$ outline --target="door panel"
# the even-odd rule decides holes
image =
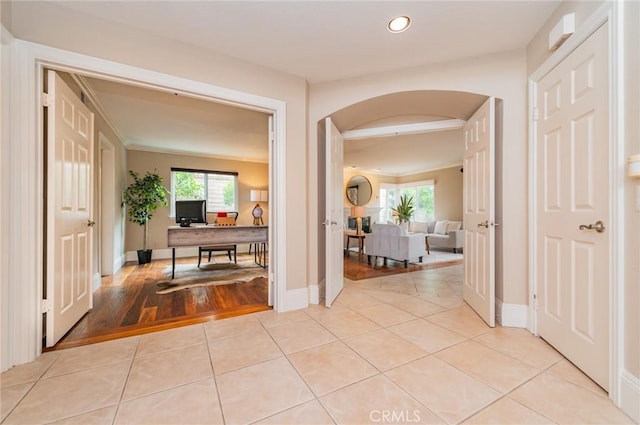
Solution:
[[[343,215],[343,147],[344,139],[339,131],[332,122],[330,117],[325,119],[326,130],[326,213],[325,217],[326,249],[326,277],[325,306],[330,307],[343,288],[344,284],[343,269],[343,240],[344,236]]]
[[[46,317],[46,346],[53,346],[92,306],[91,280],[92,276],[92,229],[89,225],[92,215],[93,137],[93,114],[54,71],[47,71],[49,105],[47,109],[47,255],[46,297],[50,307]]]
[[[490,326],[495,326],[495,232],[494,213],[495,193],[494,178],[495,166],[494,160],[495,144],[495,98],[489,98],[474,114],[467,122],[464,128],[465,143],[464,160],[463,200],[465,241],[463,298],[483,319]]]
[[[606,390],[609,382],[609,249],[610,241],[607,226],[610,222],[609,120],[608,31],[606,23],[537,83],[536,102],[540,110],[536,125],[536,186],[541,189],[536,194],[536,233],[537,259],[536,270],[538,295],[538,333]],[[580,225],[592,225],[598,221],[604,222],[605,231],[601,233],[594,230],[580,229]]]

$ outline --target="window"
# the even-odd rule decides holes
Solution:
[[[237,180],[238,174],[234,172],[226,172],[172,168],[171,180],[171,217],[175,216],[175,201],[182,200],[197,200],[206,199],[207,212],[230,211],[237,211]]]
[[[427,221],[434,220],[435,214],[434,189],[434,183],[432,179],[428,181],[415,182],[396,185],[392,184],[381,184],[379,200],[380,200],[380,222],[394,221],[391,209],[395,207],[399,202],[401,196],[407,194],[414,197],[415,212],[411,220],[420,221]]]

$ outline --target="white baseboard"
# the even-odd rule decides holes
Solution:
[[[101,285],[101,277],[100,273],[94,273],[92,281],[92,292],[96,291]]]
[[[190,257],[194,257],[198,255],[198,247],[187,247],[185,248],[176,248],[176,258]],[[168,259],[172,258],[172,248],[167,248],[165,249],[152,249],[152,260],[161,259]],[[126,262],[139,260],[137,256],[137,251],[127,251],[126,254]]]
[[[633,421],[640,424],[640,378],[636,377],[623,369],[620,381],[620,407],[623,412],[630,416]]]
[[[319,295],[320,288],[319,285],[310,285],[309,288],[309,303],[312,304],[319,304],[320,293]]]
[[[125,262],[126,254],[123,254],[114,259],[113,268],[113,272],[114,274],[119,270],[121,269]]]
[[[309,306],[309,290],[307,287],[293,290],[287,290],[285,296],[284,305],[279,305],[277,312],[284,312],[296,310],[306,308]]]
[[[198,257],[198,247],[186,247],[184,248],[176,248],[176,258],[193,257]],[[152,260],[163,259],[170,259],[172,256],[172,248],[165,248],[163,249],[152,249]],[[125,257],[127,262],[132,261],[137,261],[137,251],[127,251]],[[237,252],[240,253],[248,252],[249,245],[237,245]]]
[[[501,325],[506,327],[527,328],[528,324],[528,305],[512,304],[503,303],[500,299],[496,299],[496,321]]]

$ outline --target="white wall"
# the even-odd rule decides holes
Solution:
[[[502,231],[510,236],[505,243],[505,257],[497,260],[497,265],[502,271],[504,278],[503,302],[514,304],[527,304],[527,242],[526,238],[527,218],[527,206],[523,194],[527,192],[526,119],[526,57],[524,49],[482,57],[383,73],[335,82],[311,85],[309,89],[309,153],[317,152],[318,146],[315,123],[336,111],[360,101],[390,93],[417,90],[449,90],[471,92],[500,98],[504,100],[504,145],[502,150],[504,203]],[[316,224],[323,220],[316,214],[318,198],[318,178],[319,172],[315,155],[308,157],[308,182],[310,225],[309,246],[317,246],[319,235]],[[318,271],[318,253],[309,249],[309,280],[314,282],[325,273]]]

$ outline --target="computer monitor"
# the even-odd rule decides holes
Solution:
[[[181,223],[183,218],[188,219],[190,223],[207,223],[206,216],[206,200],[188,200],[184,201],[175,201],[175,213],[176,223]]]

